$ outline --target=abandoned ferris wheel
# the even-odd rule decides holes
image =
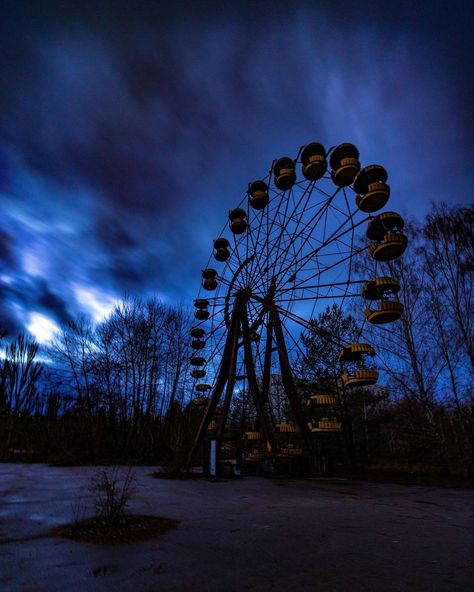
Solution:
[[[283,157],[275,161],[266,177],[249,183],[242,201],[229,212],[229,220],[215,241],[208,265],[202,272],[202,287],[194,303],[196,324],[191,331],[191,375],[194,380],[194,404],[202,408],[202,418],[187,460],[187,469],[191,465],[207,431],[214,430],[217,442],[222,443],[232,399],[238,382],[243,380],[256,410],[257,428],[246,435],[248,439],[262,444],[247,451],[247,460],[256,460],[279,455],[302,454],[315,448],[312,432],[338,431],[341,423],[326,418],[315,423],[311,419],[311,407],[328,408],[335,402],[332,393],[313,395],[308,401],[307,411],[301,406],[291,365],[292,354],[298,346],[295,330],[307,327],[320,301],[343,301],[358,296],[366,301],[365,318],[369,323],[384,324],[397,320],[403,312],[403,305],[396,299],[400,286],[396,279],[382,273],[377,277],[361,280],[354,278],[355,259],[367,252],[376,262],[388,262],[402,255],[407,245],[403,219],[398,213],[388,211],[377,214],[388,202],[390,194],[386,170],[380,165],[360,166],[358,149],[353,144],[345,143],[326,151],[320,143],[311,143],[302,147],[295,158]],[[346,388],[363,387],[377,383],[378,373],[369,361],[376,351],[367,343],[343,343],[339,359],[347,367],[340,378]],[[283,387],[294,418],[294,423],[275,425],[269,407],[269,392],[272,370],[277,363]],[[302,446],[289,446],[276,434],[298,432]],[[366,239],[361,247],[358,237],[365,231]]]

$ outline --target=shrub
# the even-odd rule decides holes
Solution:
[[[98,517],[109,523],[118,523],[125,515],[126,507],[132,496],[135,490],[135,478],[131,466],[125,471],[117,466],[105,469],[101,469],[93,479],[92,484],[92,490],[97,492],[96,507]]]

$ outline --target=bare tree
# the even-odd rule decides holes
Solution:
[[[472,454],[472,442],[469,436],[469,425],[472,430],[472,388],[470,384],[468,367],[472,367],[473,327],[472,306],[474,261],[473,252],[473,209],[452,208],[442,205],[433,207],[424,226],[411,222],[407,228],[410,246],[404,256],[388,264],[390,275],[399,281],[401,288],[399,296],[405,310],[401,319],[387,326],[367,326],[366,333],[378,352],[378,362],[388,379],[392,395],[401,394],[399,415],[405,419],[398,423],[402,437],[408,437],[419,452],[425,450],[438,463],[447,469],[453,457],[451,438],[458,440],[457,455],[467,465]],[[382,273],[371,259],[367,258],[366,264],[358,269],[365,277],[375,277]],[[456,416],[449,409],[449,401],[454,402]]]
[[[33,338],[21,334],[4,349],[5,358],[2,370],[1,385],[0,387],[5,401],[5,408],[7,415],[28,415],[32,410],[38,395],[37,385],[43,369],[43,365],[35,360],[40,346]]]
[[[139,298],[125,297],[102,323],[94,326],[83,317],[65,326],[53,342],[50,351],[58,372],[69,378],[69,382],[76,395],[76,408],[88,428],[89,440],[93,441],[93,424],[99,440],[112,440],[116,451],[120,454],[136,454],[153,453],[158,438],[162,436],[161,427],[167,417],[176,416],[176,412],[181,409],[189,380],[187,376],[188,354],[188,338],[190,326],[190,313],[182,307],[171,307],[156,299],[145,301]],[[175,409],[172,415],[167,414],[170,408]]]
[[[4,361],[1,369],[0,388],[0,411],[4,418],[4,423],[6,434],[6,438],[0,445],[9,454],[15,427],[21,418],[27,417],[37,405],[39,395],[37,385],[43,369],[42,364],[36,361],[39,345],[35,340],[20,333],[17,338],[8,344],[4,349]]]
[[[456,347],[462,347],[470,363],[472,370],[474,370],[474,314],[473,310],[474,288],[474,207],[464,208],[449,208],[446,204],[434,205],[424,227],[424,236],[426,240],[425,261],[434,288],[433,295],[444,302],[443,315],[453,322],[456,332],[455,339]],[[442,322],[446,319],[441,318]]]

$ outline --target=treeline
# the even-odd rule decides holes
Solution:
[[[385,387],[346,392],[339,384],[348,447],[358,458],[371,465],[469,475],[474,476],[474,322],[473,309],[474,287],[474,207],[451,207],[441,204],[433,206],[424,223],[410,221],[405,229],[409,239],[409,247],[403,256],[390,263],[377,264],[369,256],[356,268],[360,277],[369,279],[381,276],[391,276],[399,281],[401,287],[398,297],[405,310],[400,320],[390,324],[377,326],[361,321],[363,305],[359,301],[342,310],[337,307],[330,308],[312,322],[312,329],[303,336],[308,358],[302,360],[301,367],[306,377],[318,380],[339,374],[343,371],[338,359],[338,347],[325,336],[332,334],[351,342],[362,341],[373,345],[377,353],[374,363],[380,373],[379,383]]]
[[[136,298],[124,298],[105,321],[95,325],[85,316],[63,326],[43,353],[49,361],[45,364],[35,361],[39,346],[30,338],[21,335],[5,349],[0,407],[5,435],[1,444],[3,457],[21,456],[30,457],[34,454],[58,462],[91,462],[121,460],[151,462],[163,457],[166,420],[182,407],[185,396],[188,392],[189,334],[192,314],[183,307],[169,306],[154,298],[146,301]]]

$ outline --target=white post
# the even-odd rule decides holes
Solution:
[[[210,443],[210,475],[212,476],[216,476],[216,466],[217,446],[217,442],[214,438]]]

